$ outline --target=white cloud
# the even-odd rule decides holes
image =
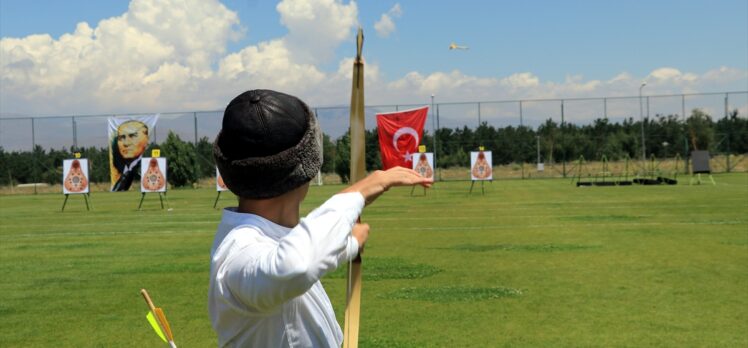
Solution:
[[[101,20],[94,29],[86,23],[79,23],[73,33],[63,35],[56,40],[47,35],[35,35],[22,38],[3,38],[0,42],[3,104],[9,104],[8,108],[20,109],[25,108],[34,113],[80,113],[83,106],[89,112],[161,109],[167,100],[174,101],[185,95],[187,99],[197,87],[185,88],[194,82],[212,77],[211,64],[225,52],[226,43],[239,33],[237,15],[215,0],[202,1],[162,0],[133,0],[124,15]],[[46,102],[39,103],[40,98]]]
[[[281,16],[281,22],[288,28],[289,32],[283,39],[294,61],[313,64],[324,63],[331,59],[335,48],[345,41],[350,40],[352,31],[357,25],[358,8],[355,2],[350,2],[347,6],[339,0],[284,0],[277,5],[277,9]]]
[[[397,3],[386,13],[382,14],[380,18],[374,25],[375,30],[380,37],[389,37],[392,33],[396,31],[396,25],[394,22],[393,18],[399,18],[402,14],[402,10],[399,3]]]
[[[624,72],[617,75],[611,79],[607,81],[607,83],[612,84],[625,82],[630,80],[633,78],[629,73],[625,72]]]
[[[526,88],[530,88],[535,87],[539,85],[539,78],[531,73],[527,72],[522,73],[517,73],[507,77],[501,80],[501,84],[506,87],[511,89]]]
[[[387,37],[396,30],[396,26],[394,22],[388,14],[382,14],[380,20],[375,23],[374,27],[377,33],[381,37]]]
[[[271,86],[291,92],[304,92],[303,87],[316,85],[324,78],[324,74],[313,65],[294,62],[284,40],[275,40],[267,42],[263,42],[256,46],[250,46],[226,57],[219,63],[219,77],[229,82],[252,81],[252,85],[258,86]]]
[[[397,3],[387,12],[392,16],[397,18],[401,17],[403,12],[401,7],[399,3]]]
[[[744,70],[722,66],[722,67],[708,71],[703,74],[703,80],[708,81],[716,82],[733,81],[744,81],[748,80],[748,70]]]

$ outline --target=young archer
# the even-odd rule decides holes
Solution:
[[[217,333],[219,347],[340,347],[343,337],[329,299],[319,280],[324,275],[356,257],[368,238],[369,225],[356,222],[364,207],[392,187],[418,184],[428,187],[433,182],[410,169],[396,167],[386,171],[377,171],[333,196],[305,217],[300,218],[300,205],[307,193],[310,181],[318,172],[322,164],[321,133],[315,117],[307,105],[294,96],[268,90],[253,90],[240,94],[226,106],[221,130],[214,143],[214,155],[217,165],[227,187],[240,198],[238,207],[225,209],[212,246],[209,295],[209,309],[212,325]]]

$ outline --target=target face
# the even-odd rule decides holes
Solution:
[[[81,159],[69,159],[63,161],[63,180],[62,184],[64,194],[68,194],[89,193],[88,166],[88,160],[83,158]]]
[[[160,158],[149,158],[143,157],[141,161],[141,192],[165,192],[167,187],[166,164],[166,158],[158,157]]]

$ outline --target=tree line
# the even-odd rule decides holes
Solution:
[[[695,108],[687,119],[674,115],[659,115],[639,121],[629,118],[619,123],[600,117],[589,124],[579,125],[569,123],[559,124],[550,118],[535,129],[525,126],[495,127],[484,122],[476,128],[441,128],[436,131],[436,137],[425,130],[422,142],[431,153],[435,142],[437,166],[444,168],[469,166],[471,151],[475,151],[481,146],[491,151],[494,165],[514,163],[532,163],[539,159],[546,164],[577,160],[581,155],[587,160],[598,160],[605,156],[610,160],[642,157],[642,121],[644,130],[646,156],[662,158],[678,155],[685,158],[692,150],[708,150],[713,153],[748,154],[748,118],[739,117],[737,109],[717,121],[701,110]],[[109,161],[108,148],[44,149],[38,145],[31,151],[9,152],[0,147],[0,185],[40,182],[52,184],[59,183],[62,176],[62,161],[73,157],[74,151],[90,161],[89,179],[93,182],[109,182]],[[184,141],[171,132],[161,144],[151,144],[146,153],[157,147],[168,160],[168,180],[173,187],[189,186],[201,179],[215,176],[211,139],[204,137],[196,143]],[[335,140],[323,133],[323,165],[321,171],[325,173],[337,173],[345,183],[349,179],[350,139],[347,133]],[[381,169],[377,129],[366,130],[366,170]]]

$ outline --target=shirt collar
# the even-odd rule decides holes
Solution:
[[[261,231],[263,233],[274,239],[278,240],[288,234],[293,229],[275,223],[261,216],[255,214],[238,212],[236,207],[229,207],[223,209],[222,223],[225,223],[231,226],[235,227],[243,225],[250,225],[258,227]]]

